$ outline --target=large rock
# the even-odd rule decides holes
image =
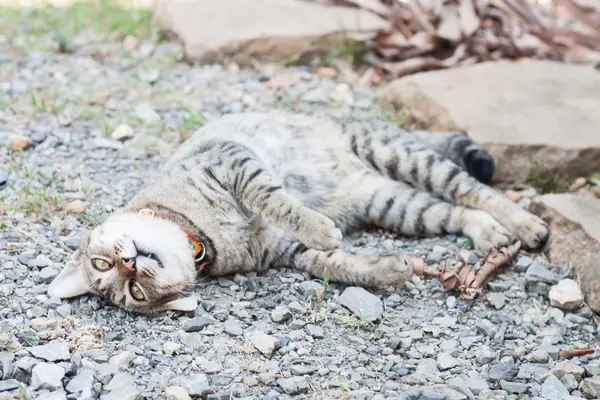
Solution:
[[[532,202],[530,210],[550,223],[551,236],[546,251],[551,262],[558,265],[571,263],[587,304],[595,313],[600,313],[600,270],[598,262],[598,254],[600,254],[600,200],[586,196],[571,194],[549,194],[538,197]]]
[[[429,130],[452,131],[463,130],[497,159],[494,182],[514,182],[543,176],[551,172],[564,179],[600,171],[600,135],[594,134],[600,125],[600,74],[593,67],[527,59],[518,62],[504,61],[490,62],[459,68],[415,74],[394,81],[379,91],[380,99],[385,107],[398,110],[406,106],[418,124]]]
[[[184,43],[186,58],[190,61],[208,63],[219,62],[230,59],[243,63],[256,59],[261,60],[280,60],[315,52],[324,51],[342,43],[347,33],[370,31],[388,27],[387,23],[373,14],[361,9],[342,7],[337,7],[300,0],[155,0],[153,6],[154,17],[164,30],[174,34]]]

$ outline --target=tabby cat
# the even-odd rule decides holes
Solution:
[[[368,287],[379,287],[403,284],[413,274],[415,259],[401,254],[385,256],[352,255],[339,248],[343,234],[368,226],[375,226],[404,235],[455,233],[470,236],[476,248],[483,251],[508,244],[517,239],[531,249],[540,248],[550,234],[545,222],[512,202],[500,192],[487,185],[493,173],[494,161],[487,153],[461,133],[406,132],[391,123],[376,120],[346,121],[324,117],[273,111],[264,113],[245,113],[228,115],[208,123],[194,133],[168,161],[159,175],[135,195],[122,212],[114,214],[82,237],[81,245],[48,288],[49,295],[65,299],[91,292],[103,296],[116,306],[139,313],[153,313],[165,310],[193,311],[197,304],[191,291],[201,271],[216,276],[238,272],[260,271],[277,266],[293,267],[321,278],[328,276],[334,281]]]

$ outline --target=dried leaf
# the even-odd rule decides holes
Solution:
[[[429,33],[434,34],[436,31],[435,27],[430,23],[427,14],[421,8],[417,2],[409,1],[407,5],[413,14],[415,22],[424,30]]]
[[[479,18],[477,17],[474,5],[472,0],[460,0],[459,13],[459,17],[461,29],[464,37],[469,37],[479,29],[481,22]]]
[[[516,256],[521,246],[521,242],[517,242],[512,246],[491,250],[486,259],[482,259],[480,263],[480,268],[476,270],[464,264],[455,270],[449,270],[443,269],[437,277],[445,289],[455,289],[459,291],[461,299],[473,299],[481,292],[484,284],[493,276],[497,275],[500,271],[500,267],[506,264]]]
[[[422,50],[429,51],[433,50],[435,47],[435,35],[431,34],[424,31],[416,34],[410,38],[409,43],[414,46]]]
[[[396,77],[434,69],[465,66],[489,60],[529,58],[544,59],[574,63],[596,64],[600,66],[600,14],[591,7],[582,6],[575,0],[557,0],[554,7],[555,11],[559,8],[591,28],[593,34],[559,26],[555,19],[544,17],[539,6],[526,0],[321,0],[336,4],[357,6],[384,17],[391,23],[390,29],[364,34],[364,40],[371,43],[370,48],[376,49],[364,58],[371,64],[379,67]],[[375,75],[373,70],[364,76],[364,81],[373,84]]]
[[[454,5],[450,4],[443,7],[441,18],[441,22],[438,27],[437,32],[437,36],[451,42],[458,42],[461,38],[461,26],[459,21],[458,8]]]
[[[591,354],[592,354],[596,351],[593,349],[568,349],[560,352],[560,357],[568,360],[573,358],[575,357],[579,357]]]
[[[433,57],[426,57],[422,58],[411,58],[400,62],[392,63],[382,63],[380,66],[388,71],[398,78],[419,71],[425,71],[444,68],[443,62],[440,60]]]

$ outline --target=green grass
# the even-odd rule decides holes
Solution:
[[[0,33],[10,38],[16,35],[24,35],[33,39],[43,37],[49,39],[56,51],[65,52],[70,52],[74,50],[74,40],[78,35],[93,33],[92,37],[96,37],[100,42],[108,40],[119,40],[131,35],[139,39],[162,40],[163,36],[159,28],[153,24],[150,11],[137,9],[119,4],[118,0],[95,0],[85,1],[77,0],[69,7],[55,7],[50,5],[46,7],[28,9],[0,8]]]

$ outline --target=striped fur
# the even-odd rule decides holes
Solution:
[[[490,157],[463,134],[451,133],[406,132],[389,123],[378,121],[346,121],[280,112],[229,115],[207,124],[188,139],[163,167],[161,173],[130,201],[124,214],[134,221],[138,210],[149,207],[181,229],[197,237],[207,245],[211,275],[263,270],[271,266],[291,266],[307,271],[315,276],[363,286],[399,285],[412,275],[412,262],[403,255],[376,257],[351,255],[338,248],[343,235],[366,226],[373,225],[405,235],[428,235],[446,233],[461,233],[471,237],[477,249],[484,250],[508,244],[517,238],[531,248],[539,248],[548,238],[548,229],[543,221],[513,203],[501,193],[475,179],[480,168],[473,168],[473,157]],[[142,312],[157,311],[175,294],[157,283],[151,290],[161,295],[144,302],[128,302],[119,306]],[[167,238],[157,227],[153,234],[160,243],[173,243],[173,248],[181,249],[181,236]],[[180,277],[177,285],[194,284]],[[102,294],[102,289],[92,287],[91,291]],[[172,267],[165,265],[167,275]]]

